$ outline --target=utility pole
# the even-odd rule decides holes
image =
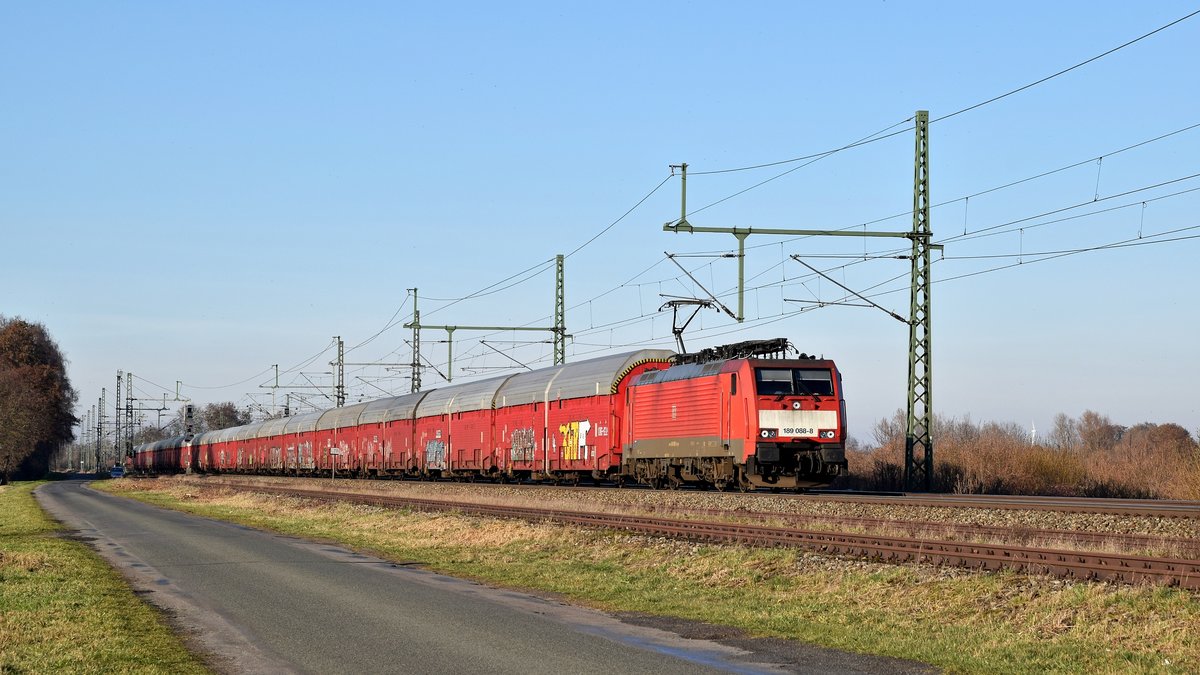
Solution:
[[[340,336],[334,336],[337,346],[336,376],[335,395],[337,407],[343,407],[345,400],[344,371],[344,343]]]
[[[411,366],[411,392],[415,393],[421,390],[420,338],[420,315],[417,304],[418,297],[417,288],[407,289],[412,292],[413,298],[413,318],[411,326],[413,332],[412,339],[412,346],[413,354]]]
[[[567,336],[565,321],[565,286],[564,255],[560,254],[556,256],[556,285],[555,292],[554,325],[549,327],[509,326],[441,325],[421,324],[416,306],[416,289],[410,289],[414,295],[414,319],[403,327],[413,329],[412,392],[420,391],[420,343],[419,332],[421,328],[439,329],[447,331],[448,358],[446,382],[453,380],[452,357],[453,332],[457,330],[475,330],[549,331],[553,337],[553,353],[554,365],[561,365],[565,363],[565,344]]]
[[[123,452],[118,455],[118,463],[123,465],[128,457],[132,457],[133,451],[134,421],[134,413],[133,376],[132,372],[126,372],[126,388],[127,392],[126,405],[126,436],[122,443],[123,447]]]
[[[905,457],[905,480],[907,489],[932,490],[933,462],[932,426],[933,422],[931,336],[931,277],[930,273],[932,240],[930,225],[928,134],[928,111],[917,111],[916,116],[913,217],[909,338],[908,394]]]
[[[738,310],[735,318],[740,324],[744,319],[744,275],[745,239],[752,234],[795,236],[837,236],[909,238],[912,243],[912,268],[909,328],[909,368],[905,479],[907,488],[930,490],[932,486],[933,445],[931,436],[932,420],[932,402],[930,311],[930,250],[940,250],[942,246],[932,244],[929,213],[928,111],[917,111],[915,118],[916,137],[913,230],[909,232],[888,232],[866,231],[694,227],[686,219],[686,164],[671,165],[672,173],[678,167],[682,174],[682,206],[680,219],[664,224],[663,231],[673,232],[733,234],[738,242]]]
[[[122,444],[122,382],[124,375],[122,371],[118,370],[116,376],[116,386],[114,400],[114,410],[113,443],[112,452],[114,464],[117,460],[119,449]]]
[[[106,389],[102,387],[102,392],[99,399],[97,421],[97,429],[95,451],[95,461],[94,470],[98,471],[101,464],[102,441],[104,433],[105,402],[106,396]]]
[[[564,266],[564,255],[559,253],[556,257],[556,281],[554,323],[554,365],[561,365],[565,363],[565,344],[566,338],[565,315],[565,289]]]

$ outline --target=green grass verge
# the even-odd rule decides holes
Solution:
[[[610,611],[631,611],[679,617],[741,628],[755,636],[785,637],[839,649],[919,660],[954,672],[1019,673],[1200,672],[1200,598],[1172,589],[1067,582],[1017,574],[976,574],[962,571],[833,560],[792,550],[698,545],[618,533],[445,514],[426,514],[347,505],[330,505],[232,493],[162,480],[153,484],[113,481],[104,487],[160,505],[312,539],[334,541],[395,560],[421,563],[430,569],[505,587],[537,590]]]
[[[46,516],[30,494],[37,483],[18,483],[0,488],[0,673],[76,672],[81,673],[203,673],[210,671],[185,649],[158,612],[136,597],[116,572],[85,545],[58,536],[62,528]]]

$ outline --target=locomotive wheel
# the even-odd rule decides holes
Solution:
[[[736,484],[739,491],[744,493],[753,490],[753,486],[749,480],[744,474],[744,470],[739,468],[740,469],[736,469],[737,482]]]

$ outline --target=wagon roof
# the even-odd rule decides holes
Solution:
[[[192,443],[193,445],[210,444],[215,442],[219,432],[211,431],[204,432],[194,435]]]
[[[478,381],[444,387],[432,391],[419,403],[417,417],[470,411],[491,409],[498,389],[512,376],[508,375]]]
[[[180,447],[184,441],[184,436],[177,436],[142,444],[135,447],[135,453],[139,453],[149,451],[154,451],[171,448]]]
[[[359,416],[369,403],[360,403],[354,405],[335,408],[327,410],[319,419],[316,429],[323,430],[338,429],[355,426],[359,423]]]
[[[359,419],[359,424],[367,424],[382,423],[404,419],[412,419],[415,411],[421,400],[433,390],[425,391],[371,401],[362,412]]]
[[[326,411],[320,410],[290,417],[288,423],[285,427],[284,432],[289,434],[293,433],[314,431],[320,418]]]
[[[257,431],[257,438],[267,438],[279,435],[283,433],[290,418],[283,417],[274,418],[264,421]]]
[[[238,432],[242,427],[232,427],[216,430],[213,431],[213,439],[209,442],[218,443],[231,441],[235,439]]]
[[[511,376],[498,391],[496,405],[518,405],[549,400],[577,398],[612,393],[625,375],[636,366],[651,361],[665,361],[675,354],[671,350],[644,349],[636,351],[605,356]]]
[[[239,441],[253,439],[259,437],[259,430],[264,424],[264,422],[258,422],[236,427],[234,439]]]

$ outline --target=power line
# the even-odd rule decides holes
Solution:
[[[991,193],[1092,163],[1100,159],[1113,156],[1199,128],[1200,122],[1102,154],[1098,155],[1057,168],[988,188],[979,191],[931,205],[931,208],[939,208]],[[911,216],[911,209],[838,228],[835,231],[845,231],[857,227],[864,227],[881,223],[898,218]],[[775,246],[808,238],[810,237],[791,237],[772,242],[745,246],[746,251]],[[705,251],[699,253],[716,254],[730,251],[726,249],[721,251]]]
[[[940,121],[971,111],[1038,85],[1072,71],[1116,52],[1175,25],[1200,14],[1200,9],[1129,41],[1093,57],[1038,80],[986,100],[929,121],[931,124]]]
[[[548,269],[556,262],[553,258],[519,272],[470,294],[458,298],[448,299],[426,297],[427,300],[444,301],[450,303],[426,312],[427,316],[466,300],[481,297],[503,291],[530,280]],[[669,175],[658,184],[619,217],[572,251],[564,256],[565,259],[571,257],[606,233],[626,218],[643,204],[671,179]],[[506,286],[495,288],[521,276],[531,273],[526,277]]]
[[[754,165],[726,169],[689,172],[691,176],[720,174],[738,172],[782,165],[812,159],[820,159],[839,152],[883,140],[909,131],[909,129],[903,129],[881,136],[897,126],[913,121],[914,117],[910,117],[880,131],[876,132],[857,141],[832,149],[799,157]]]
[[[1171,233],[1196,229],[1200,229],[1200,226],[1191,226],[1156,235],[1152,235],[1140,238],[1131,239],[1090,247],[1069,250],[1049,254],[1044,257],[1004,265],[938,280],[936,283],[959,280],[984,274],[1023,266],[1078,254],[1106,250],[1167,243],[1200,238],[1200,235],[1194,235],[1157,240],[1147,240],[1151,237],[1156,237]]]
[[[1193,179],[1200,177],[1200,173],[1187,176],[1146,186],[1072,205],[1009,221],[995,225],[975,230],[968,235],[955,235],[939,242],[945,243],[977,238],[983,233],[1048,216],[1084,207],[1117,198]],[[1142,201],[1148,202],[1193,192],[1200,188],[1195,188]],[[1141,202],[1133,203],[1084,215],[1092,215],[1131,206]],[[1037,227],[1048,223],[1027,226]]]
[[[395,312],[382,329],[370,337],[355,345],[345,350],[346,354],[371,342],[396,324],[396,320],[406,304],[409,296],[406,294],[404,299]]]
[[[1144,235],[1134,240],[1127,240],[1117,243],[1100,245],[1092,247],[1046,251],[1028,251],[1015,253],[976,255],[945,256],[942,260],[948,261],[963,260],[976,260],[1006,258],[1016,258],[1050,256],[1055,256],[1107,249],[1123,248],[1136,246],[1185,240],[1200,237],[1200,235],[1193,235],[1162,240],[1157,238],[1167,235],[1196,229],[1200,229],[1200,226],[1191,226],[1156,234]]]
[[[263,375],[272,371],[274,367],[269,367],[264,370],[250,377],[240,381],[229,384],[217,386],[208,386],[192,385],[185,382],[181,382],[181,386],[193,389],[210,390],[224,389],[241,385],[251,381]]]
[[[630,214],[639,207],[665,184],[669,181],[672,176],[668,175],[656,186],[623,214],[598,233],[569,253],[563,257],[569,258],[593,242],[623,220]]]
[[[908,118],[881,131],[849,144],[825,151],[783,160],[727,169],[690,172],[692,176],[729,173],[766,168],[803,161],[806,163],[751,186],[687,214],[692,215],[747,192],[838,152],[883,140],[907,132],[908,128],[884,134],[898,125],[908,123],[913,118]],[[931,120],[930,123],[939,122],[990,104],[1031,88],[1084,66],[1136,43],[1199,14],[1198,10],[1100,54],[1050,75],[1012,90]]]
[[[883,136],[866,141],[881,132],[873,134],[853,143],[845,145],[840,148],[809,156],[804,163],[773,176],[687,213],[684,217],[696,214],[762,186],[774,181],[798,170],[839,152],[871,142],[882,140],[910,131],[910,129],[905,128]],[[794,159],[784,162],[800,161],[800,159]],[[897,124],[903,124],[911,120],[906,120]],[[691,174],[697,176],[698,171]],[[892,125],[889,129],[897,125]]]
[[[453,299],[447,299],[449,303],[424,313],[427,316],[443,310],[460,303],[466,300],[493,294],[513,287],[531,279],[548,269],[555,263],[554,258],[537,264],[465,296]],[[530,272],[534,272],[527,277],[502,288],[496,289],[500,285]],[[441,299],[427,297],[426,299],[440,301]]]

